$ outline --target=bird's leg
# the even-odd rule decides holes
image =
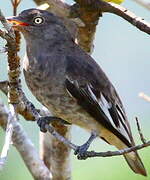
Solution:
[[[81,160],[85,160],[87,158],[86,154],[87,150],[93,141],[97,136],[96,132],[92,132],[91,135],[87,141],[87,142],[80,146],[78,146],[74,153],[76,156],[77,154],[77,158]]]
[[[46,124],[50,125],[49,124],[54,122],[58,122],[62,124],[70,125],[70,123],[60,118],[51,116],[46,116],[42,117],[38,117],[40,118],[37,120],[38,127],[39,126],[41,131],[43,132],[47,132],[46,128],[45,127]]]

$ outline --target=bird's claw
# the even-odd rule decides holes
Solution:
[[[56,122],[60,122],[58,123],[65,125],[63,124],[68,125],[69,125],[71,124],[66,121],[62,119],[57,117],[46,116],[44,117],[40,117],[37,121],[38,126],[39,126],[41,131],[43,132],[47,132],[47,128],[46,130],[45,126],[50,124],[51,123]]]
[[[82,145],[77,147],[77,148],[74,153],[76,156],[77,154],[77,158],[81,160],[84,160],[88,158],[88,151],[87,151],[90,145],[97,136],[98,135],[94,132],[92,132],[90,137],[88,137],[90,138],[86,141],[87,142]]]
[[[81,160],[83,160],[87,159],[87,150],[89,146],[85,143],[85,144],[82,145],[77,147],[77,148],[74,153],[76,156],[77,154],[77,158]]]

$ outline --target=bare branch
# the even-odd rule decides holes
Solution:
[[[100,8],[102,12],[107,12],[115,14],[121,17],[129,22],[134,26],[138,28],[140,30],[148,34],[150,34],[150,23],[146,22],[143,18],[137,16],[133,13],[125,8],[117,4],[113,3],[101,1],[98,1],[101,3],[99,3],[101,7]]]
[[[34,146],[30,139],[27,136],[20,124],[16,121],[14,121],[13,124],[13,134],[12,138],[13,144],[19,152],[29,170],[34,178],[34,179],[41,180],[41,179],[45,180],[49,180],[51,179],[51,175],[50,172],[39,157],[37,151],[36,151]],[[2,126],[5,131],[6,127],[8,118],[9,115],[12,118],[11,114],[7,107],[1,102],[0,103],[0,126]]]
[[[21,1],[22,0],[11,0],[11,1],[13,8],[13,15],[16,16],[17,14],[17,9]]]
[[[46,165],[50,170],[52,174],[53,180],[64,179],[64,180],[66,179],[70,180],[71,178],[71,166],[70,153],[71,149],[67,146],[58,140],[49,133],[44,133],[40,132],[40,155],[41,159],[43,159]],[[53,123],[53,125],[56,131],[62,136],[70,140],[71,126],[66,126],[61,124],[61,125],[57,123]],[[40,114],[43,116],[52,116],[52,114],[45,108],[43,108],[41,112],[40,110]]]
[[[51,126],[46,124],[45,127],[46,130],[50,133],[57,139],[62,142],[70,148],[74,150],[78,149],[77,148],[77,146],[72,143],[67,139],[62,136],[56,131],[54,127]]]
[[[80,5],[85,7],[87,10],[88,11],[92,11],[94,9],[96,11],[103,12],[107,12],[115,14],[121,17],[129,22],[133,25],[137,27],[140,30],[148,34],[150,34],[150,24],[148,22],[144,21],[144,19],[140,17],[138,17],[133,13],[125,8],[117,4],[109,2],[107,2],[100,0],[88,0],[84,1],[80,0],[76,0]]]
[[[17,119],[17,117],[14,110],[14,108],[10,103],[10,108],[11,108],[10,112],[8,116],[8,119],[6,129],[5,142],[1,153],[0,160],[0,170],[2,170],[6,162],[7,157],[10,145],[12,140],[13,126],[13,121],[17,121],[16,117]]]
[[[147,9],[150,10],[150,4],[149,0],[131,0],[137,3]]]
[[[132,151],[136,151],[144,148],[150,146],[150,141],[147,141],[146,143],[130,147],[131,148],[127,148],[116,151],[99,152],[89,151],[87,151],[85,156],[87,157],[85,158],[84,159],[91,157],[106,157],[115,156],[122,155],[128,153]],[[78,146],[75,145],[63,137],[58,134],[52,126],[46,125],[45,126],[45,130],[46,128],[48,132],[49,132],[56,138],[60,141],[62,142],[75,151],[77,150]]]
[[[116,151],[99,152],[95,152],[93,151],[87,152],[86,156],[87,158],[92,157],[106,157],[119,156],[130,152],[139,150],[144,148],[150,146],[150,141],[146,142],[148,143],[138,145],[128,148],[123,149]]]
[[[0,20],[4,27],[7,31],[10,37],[14,40],[15,38],[14,31],[12,29],[10,24],[8,24],[1,10],[0,11]]]
[[[150,96],[146,95],[145,93],[141,92],[140,94],[139,92],[139,97],[143,99],[148,102],[150,102]]]
[[[86,1],[78,0],[73,0],[78,3],[74,5],[69,8],[69,5],[60,0],[43,0],[45,1],[39,0],[33,0],[39,5],[45,3],[49,4],[49,8],[46,10],[48,10],[62,17],[75,18],[80,18],[84,25],[83,27],[78,26],[78,33],[77,37],[78,43],[86,52],[91,53],[93,48],[93,42],[95,34],[96,28],[97,23],[98,24],[99,17],[100,17],[102,12],[107,12],[115,14],[121,17],[129,22],[140,30],[148,34],[150,34],[150,25],[148,22],[144,21],[144,19],[135,15],[135,14],[123,7],[114,3],[107,2],[100,0],[84,0]]]

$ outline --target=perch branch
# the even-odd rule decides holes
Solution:
[[[148,142],[139,145],[133,146],[129,148],[122,149],[117,151],[113,151],[101,152],[88,151],[86,154],[86,158],[93,157],[106,157],[115,156],[122,155],[128,153],[132,151],[136,151],[144,148],[150,146],[150,141],[146,141]],[[79,147],[75,145],[63,137],[58,134],[52,126],[46,125],[45,126],[45,127],[47,130],[49,132],[56,138],[60,141],[62,142],[75,151],[77,151],[75,150]]]
[[[139,150],[144,148],[150,146],[150,141],[146,142],[148,143],[142,144],[128,148],[116,151],[99,152],[95,152],[93,151],[87,152],[86,156],[87,158],[94,157],[109,157],[122,155],[130,152]]]
[[[13,124],[13,131],[12,140],[13,144],[19,152],[29,170],[34,178],[35,179],[40,180],[42,179],[47,180],[51,180],[51,176],[50,172],[43,162],[39,157],[37,151],[36,151],[34,146],[31,141],[27,136],[20,124],[16,121],[14,121]],[[5,131],[6,129],[8,118],[13,118],[11,113],[5,105],[1,102],[0,103],[0,125]]]

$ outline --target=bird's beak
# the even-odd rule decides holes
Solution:
[[[20,20],[19,17],[15,16],[11,16],[13,17],[8,17],[7,19],[8,23],[12,24],[14,26],[12,27],[23,26],[29,26],[29,24]]]

